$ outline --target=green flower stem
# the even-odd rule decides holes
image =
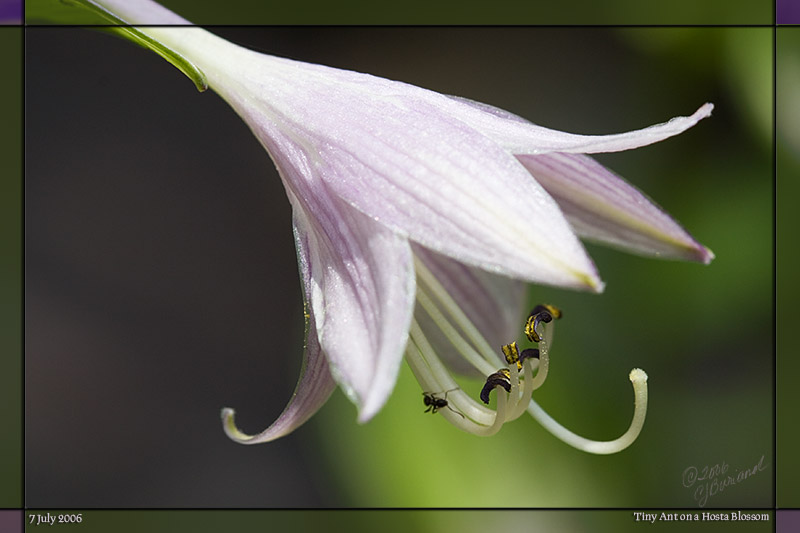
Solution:
[[[146,34],[141,28],[130,25],[131,23],[102,5],[101,3],[91,0],[49,0],[36,2],[35,7],[35,16],[51,19],[55,22],[63,22],[64,12],[64,4],[71,7],[82,8],[108,22],[109,26],[98,26],[98,28],[114,33],[154,52],[176,67],[192,81],[201,93],[209,88],[206,76],[195,63],[167,44]]]

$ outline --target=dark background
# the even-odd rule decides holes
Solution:
[[[422,411],[419,388],[405,370],[388,406],[367,426],[357,425],[355,410],[338,391],[318,415],[289,437],[262,446],[236,446],[222,433],[218,409],[233,406],[243,431],[259,432],[281,412],[295,385],[302,351],[302,312],[287,200],[270,160],[242,121],[213,93],[198,94],[191,81],[153,54],[114,37],[79,28],[29,28],[26,40],[26,503],[33,507],[604,506],[695,506],[691,491],[680,485],[684,468],[726,462],[733,469],[746,469],[764,456],[769,469],[713,499],[714,506],[770,506],[772,501],[773,447],[771,32],[757,29],[411,28],[216,28],[215,33],[266,52],[375,74],[502,107],[545,126],[581,133],[608,133],[634,129],[690,113],[707,100],[716,103],[715,115],[684,135],[649,148],[598,158],[657,200],[718,256],[710,266],[648,260],[590,246],[607,288],[601,297],[535,287],[531,298],[556,303],[568,311],[556,341],[560,358],[537,400],[562,423],[588,437],[611,440],[625,430],[631,414],[628,370],[639,365],[650,374],[651,406],[644,432],[633,448],[612,457],[594,457],[570,449],[525,416],[489,440],[466,435]],[[510,470],[502,480],[487,479],[487,470],[499,460]]]

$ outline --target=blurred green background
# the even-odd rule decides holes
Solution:
[[[390,402],[372,422],[358,426],[355,410],[340,392],[306,425],[287,438],[263,446],[242,447],[227,440],[218,424],[218,409],[227,404],[238,409],[237,421],[248,433],[262,429],[282,411],[298,376],[302,341],[302,315],[288,204],[270,160],[244,125],[214,94],[197,94],[191,82],[159,58],[121,40],[77,28],[31,28],[26,32],[27,457],[28,505],[38,507],[453,507],[696,507],[695,488],[681,485],[684,470],[725,463],[733,474],[763,461],[766,470],[710,498],[707,507],[771,507],[773,503],[773,287],[772,30],[759,28],[321,28],[217,28],[219,35],[266,52],[380,75],[499,106],[548,127],[581,133],[608,133],[634,129],[690,113],[706,101],[715,102],[714,116],[681,136],[647,148],[597,158],[650,195],[717,255],[710,266],[650,260],[588,245],[607,287],[602,296],[531,287],[531,303],[546,301],[563,307],[548,380],[535,399],[559,421],[585,437],[612,440],[626,429],[633,409],[629,370],[638,366],[649,372],[650,407],[644,431],[635,445],[618,455],[599,457],[572,450],[525,416],[489,439],[464,434],[436,416],[424,415],[419,386],[405,367]]]

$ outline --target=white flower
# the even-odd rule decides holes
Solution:
[[[540,127],[499,109],[382,78],[260,54],[234,45],[199,28],[143,27],[139,31],[182,55],[206,76],[208,83],[251,127],[276,164],[291,204],[298,259],[306,302],[307,336],[304,366],[295,393],[280,418],[258,436],[243,435],[233,424],[233,410],[223,410],[226,432],[242,443],[266,442],[288,434],[315,413],[338,384],[358,408],[358,420],[365,423],[381,409],[393,389],[404,354],[427,395],[426,404],[464,430],[488,435],[527,409],[559,436],[586,450],[605,454],[628,446],[642,425],[646,400],[646,377],[640,370],[630,373],[637,395],[637,415],[625,441],[601,446],[564,432],[528,398],[546,375],[552,324],[541,323],[540,358],[508,362],[508,380],[498,378],[497,411],[487,409],[462,391],[442,364],[443,357],[451,368],[470,367],[487,377],[507,362],[499,358],[499,346],[510,343],[522,329],[523,283],[529,282],[601,292],[604,286],[578,237],[596,240],[642,254],[709,262],[714,256],[640,192],[584,154],[626,150],[651,144],[682,132],[710,114],[713,106],[706,103],[692,115],[637,131],[603,136],[575,135]],[[148,0],[97,2],[124,20],[134,23],[184,23],[181,19]]]

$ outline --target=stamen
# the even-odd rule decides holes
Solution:
[[[423,333],[416,320],[412,319],[409,333],[410,337],[410,344],[414,344],[420,357],[418,365],[411,365],[416,377],[425,390],[450,390],[459,388],[457,384],[438,358]],[[412,358],[411,363],[416,362],[417,358]],[[415,366],[420,371],[418,376]]]
[[[563,314],[561,309],[549,304],[539,304],[532,310],[530,314],[532,315],[540,313],[544,311],[551,315],[553,319],[554,318],[558,319],[562,318]],[[547,323],[551,320],[546,320]]]
[[[474,401],[458,386],[433,349],[416,320],[412,320],[407,351],[407,359],[414,375],[426,391],[444,391],[444,398],[437,397],[437,392],[423,392],[427,412],[439,412],[456,427],[476,435],[486,436],[495,434],[505,422],[516,419],[527,410],[543,426],[554,435],[571,446],[589,453],[610,454],[624,450],[637,438],[644,424],[647,406],[647,375],[641,369],[633,369],[629,377],[633,385],[635,401],[633,418],[627,431],[620,437],[611,441],[594,441],[577,435],[556,422],[530,396],[543,384],[549,369],[549,350],[553,340],[553,319],[562,317],[562,310],[550,305],[537,305],[531,312],[523,329],[530,341],[539,343],[539,348],[524,349],[521,353],[515,341],[501,347],[508,367],[492,373],[491,362],[499,359],[480,333],[419,259],[414,259],[418,277],[418,300],[433,322],[456,348],[478,371],[489,375],[480,394],[480,399],[488,405],[491,391],[497,389],[496,412]],[[454,327],[440,309],[444,309],[455,322]],[[470,341],[465,340],[462,331]]]
[[[538,350],[524,350],[520,360],[523,360],[523,378],[524,386],[518,402],[517,403],[514,409],[509,412],[506,422],[512,421],[520,417],[525,412],[534,390],[534,381],[532,377],[532,367],[534,362],[538,363],[538,361],[528,357],[523,358],[525,352],[536,351],[538,357]]]
[[[447,338],[454,346],[465,358],[471,364],[481,373],[486,373],[486,371],[491,371],[491,366],[481,354],[480,354],[464,339],[439,310],[428,295],[424,289],[418,286],[417,291],[417,300],[437,327],[442,331]]]
[[[516,342],[501,346],[501,349],[504,354],[508,366],[505,372],[509,379],[510,389],[508,393],[508,408],[510,412],[516,412],[519,403],[521,399],[519,393],[519,372],[522,366],[519,360],[519,351]]]
[[[531,362],[524,363],[527,380],[526,387],[520,397],[519,390],[518,370],[509,362],[509,368],[503,368],[488,376],[480,395],[481,399],[485,404],[489,403],[491,391],[497,389],[497,416],[495,423],[499,420],[506,422],[516,419],[524,412],[532,390],[531,385]],[[504,394],[501,388],[506,391]]]
[[[519,360],[520,364],[524,363],[525,359],[534,359],[538,360],[540,357],[540,350],[535,348],[522,350]]]
[[[551,305],[545,304],[538,304],[531,312],[526,322],[524,331],[528,339],[532,342],[541,342],[541,336],[537,331],[539,323],[550,323],[554,318],[559,319],[562,315],[561,310]]]
[[[460,389],[454,389],[449,403],[453,404],[459,412],[456,414],[463,414],[461,418],[456,418],[454,412],[446,411],[441,411],[442,415],[452,424],[462,430],[479,436],[488,436],[496,434],[504,423],[506,415],[506,400],[505,395],[499,395],[496,412],[482,406],[475,402]],[[419,382],[425,387],[432,385],[437,387],[433,374],[428,369],[419,346],[414,342],[409,342],[407,347],[406,358],[412,371]],[[426,343],[423,336],[421,344]]]
[[[472,323],[460,307],[452,298],[447,291],[427,268],[421,260],[415,256],[414,261],[419,293],[420,282],[424,284],[441,306],[452,318],[458,327],[486,360],[492,362],[487,371],[481,371],[482,374],[488,374],[495,362],[499,362],[499,358],[480,332]]]
[[[547,359],[545,355],[545,365],[539,366],[540,349],[524,349],[521,355],[515,342],[503,346],[502,350],[509,365],[507,369],[503,369],[497,372],[507,377],[509,381],[509,398],[507,422],[517,419],[524,413],[534,390],[541,386],[547,374]],[[493,379],[491,375],[481,394],[481,399],[487,404],[491,388],[488,383]],[[519,392],[519,373],[522,369],[524,373],[523,380],[523,390]],[[532,371],[534,363],[540,368],[535,380],[532,376]],[[547,349],[545,344],[543,348]]]
[[[506,420],[507,400],[507,394],[497,394],[496,413],[495,419],[493,425],[481,430],[477,435],[484,436],[490,436],[496,434],[500,429]]]
[[[548,374],[549,368],[549,352],[552,341],[554,328],[552,324],[546,322],[540,339],[538,353],[538,370],[536,375],[533,379],[533,390],[536,390],[542,386]]]
[[[446,411],[441,412],[447,420],[465,431],[480,435],[485,433],[488,427],[493,427],[496,421],[496,413],[472,400],[458,385],[436,355],[434,351],[416,320],[412,319],[410,330],[410,338],[406,352],[406,358],[413,373],[423,389],[437,391],[446,390],[450,391],[448,400],[459,412],[465,416],[467,420],[460,420]]]
[[[510,374],[509,370],[504,368],[488,376],[485,384],[480,394],[480,398],[485,404],[489,404],[489,396],[491,391],[495,389],[495,387],[500,386],[505,389],[506,392],[511,393],[511,387]]]
[[[646,373],[640,369],[633,369],[629,375],[634,391],[634,415],[628,430],[620,437],[611,441],[596,441],[587,439],[576,434],[560,425],[551,417],[532,399],[528,408],[529,413],[543,426],[555,436],[575,448],[589,453],[600,454],[610,454],[622,451],[635,441],[641,431],[646,416],[648,393]]]
[[[516,341],[502,346],[501,349],[505,357],[507,363],[510,365],[516,364],[518,370],[522,370],[522,364],[520,360],[520,356]]]
[[[434,393],[425,393],[425,404],[430,408],[425,412],[436,412],[445,405],[461,417],[460,421],[444,411],[440,411],[448,420],[461,429],[479,435],[495,434],[505,422],[519,417],[527,408],[532,391],[543,383],[546,373],[541,370],[541,350],[525,349],[521,356],[516,341],[502,347],[508,367],[492,374],[480,395],[487,405],[490,391],[498,386],[506,390],[506,395],[498,390],[497,410],[493,411],[476,403],[459,389],[428,341],[417,322],[413,319],[410,331],[410,340],[407,352],[407,358],[414,374],[425,390],[445,390],[454,392],[452,399],[437,398]],[[480,333],[420,260],[416,259],[416,268],[418,276],[417,299],[434,324],[474,368],[483,373],[491,372],[491,361],[499,360],[496,352],[491,349]],[[540,306],[535,310],[543,316],[552,317],[548,310]],[[443,308],[455,322],[455,326],[444,316]],[[520,371],[524,372],[524,384],[520,385]],[[539,369],[535,380],[532,376],[534,369]],[[462,331],[468,336],[469,342],[461,336]],[[547,350],[546,343],[541,349]]]
[[[461,429],[477,435],[486,436],[496,433],[506,420],[509,412],[519,410],[519,384],[518,371],[508,383],[510,395],[499,394],[495,412],[478,404],[458,387],[428,341],[417,321],[413,319],[409,334],[409,340],[406,356],[411,368],[424,390],[451,390],[455,393],[448,399],[448,404],[454,406],[457,414],[462,415],[462,420],[457,419],[445,411],[439,411],[452,423]],[[417,300],[434,324],[474,368],[484,374],[491,372],[494,365],[500,358],[447,292],[419,259],[415,258],[415,265],[417,273]],[[455,327],[446,317],[443,310],[455,321]],[[461,336],[462,331],[469,341]]]

